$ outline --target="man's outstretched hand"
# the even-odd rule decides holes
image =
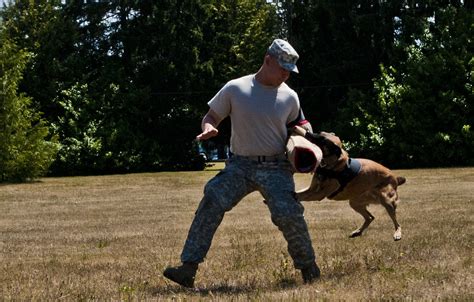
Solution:
[[[215,127],[210,124],[206,124],[204,129],[202,133],[196,136],[196,139],[200,141],[209,139],[218,135],[218,131]]]

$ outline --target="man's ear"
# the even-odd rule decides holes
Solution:
[[[271,64],[270,63],[271,58],[269,54],[266,54],[264,58],[264,63],[267,65]]]

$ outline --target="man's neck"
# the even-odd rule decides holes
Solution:
[[[281,85],[281,83],[276,83],[272,82],[270,78],[268,76],[267,77],[265,72],[261,67],[258,72],[255,75],[255,77],[256,81],[265,86],[272,87],[277,87]]]

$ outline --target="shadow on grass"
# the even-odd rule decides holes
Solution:
[[[161,296],[181,294],[194,294],[199,295],[204,297],[208,296],[212,296],[216,294],[245,294],[257,292],[261,292],[263,288],[256,285],[258,284],[242,285],[231,285],[222,283],[220,284],[214,284],[208,287],[202,287],[188,288],[182,287],[178,285],[168,285],[164,287],[158,287],[148,288],[151,295],[157,296]],[[298,283],[294,280],[286,280],[286,279],[275,284],[270,288],[266,289],[279,290],[284,290],[297,287]]]
[[[15,181],[10,181],[0,182],[0,187],[5,186],[19,185],[30,184],[35,184],[42,183],[44,182],[38,179],[33,179],[35,180]]]
[[[205,288],[203,287],[187,288],[176,285],[177,286],[172,285],[163,287],[157,287],[148,289],[152,295],[164,295],[187,294],[195,294],[203,296],[211,296],[215,294],[233,294],[248,293],[252,292],[257,291],[257,287],[253,286],[246,286],[244,285],[240,286],[236,286],[225,284],[216,284]]]

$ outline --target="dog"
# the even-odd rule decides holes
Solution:
[[[297,192],[297,198],[301,201],[319,201],[325,198],[332,200],[349,200],[350,206],[364,218],[364,223],[350,234],[351,238],[361,236],[375,217],[367,210],[368,204],[380,204],[385,207],[395,227],[393,238],[396,242],[401,239],[402,233],[401,227],[396,218],[396,209],[399,202],[397,187],[405,183],[407,179],[396,175],[386,167],[372,160],[361,158],[350,158],[348,152],[344,150],[340,139],[332,133],[322,132],[315,134],[309,132],[296,125],[295,132],[303,136],[316,145],[322,150],[323,157],[319,166],[313,176],[310,186]]]

